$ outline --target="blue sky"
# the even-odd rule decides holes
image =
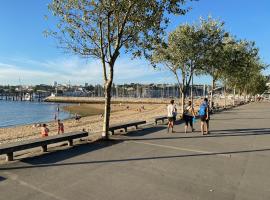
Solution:
[[[22,84],[36,84],[43,83],[52,84],[54,80],[63,83],[82,84],[86,82],[91,83],[102,83],[101,67],[97,61],[91,60],[84,60],[72,55],[63,53],[62,50],[57,48],[54,40],[50,38],[45,38],[42,33],[46,28],[54,26],[55,21],[52,19],[45,21],[43,16],[48,14],[47,6],[50,0],[1,0],[0,13],[0,84],[19,84],[20,80]],[[168,31],[172,31],[182,23],[192,23],[198,20],[200,16],[206,17],[210,14],[215,18],[225,21],[227,30],[238,37],[243,39],[254,40],[260,49],[260,56],[264,62],[270,63],[269,53],[270,51],[270,11],[270,0],[260,0],[256,1],[246,0],[201,0],[196,2],[188,3],[193,9],[185,16],[172,17]],[[138,82],[149,83],[171,83],[175,82],[173,77],[168,73],[164,71],[156,71],[147,63],[143,60],[131,60],[129,56],[122,54],[116,64],[116,68],[115,83],[122,83]],[[210,77],[196,77],[195,83],[210,83]],[[264,73],[269,74],[270,70],[266,70]]]

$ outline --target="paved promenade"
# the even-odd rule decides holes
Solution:
[[[199,123],[195,127],[199,132],[183,134],[183,124],[177,125],[175,134],[167,134],[165,126],[161,125],[131,133],[126,136],[115,136],[114,141],[106,142],[98,142],[94,144],[85,144],[64,150],[66,146],[61,150],[11,163],[0,165],[0,200],[7,200],[270,200],[270,103],[259,103],[247,105],[214,115],[213,114],[210,126],[211,132],[210,136],[201,136],[199,130]]]

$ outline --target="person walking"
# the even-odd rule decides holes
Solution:
[[[184,117],[185,125],[185,133],[187,133],[188,125],[189,124],[191,128],[191,132],[192,132],[196,129],[193,128],[193,118],[195,118],[195,114],[193,106],[191,101],[189,101],[187,106],[185,107],[184,112],[183,119]]]
[[[49,132],[49,129],[48,129],[46,124],[43,124],[41,128],[41,137],[47,137]]]
[[[63,133],[64,133],[64,125],[60,120],[59,118],[58,121],[58,134]]]
[[[172,129],[172,133],[174,133],[173,126],[174,128],[174,121],[176,120],[173,120],[177,117],[175,115],[176,111],[176,107],[174,103],[174,100],[171,100],[169,105],[167,106],[167,110],[168,124],[167,133],[169,133],[170,128]]]
[[[206,98],[204,98],[204,100],[201,104],[199,110],[199,114],[201,121],[201,132],[204,136],[205,135],[209,134],[209,123],[210,117],[209,108],[208,99]]]

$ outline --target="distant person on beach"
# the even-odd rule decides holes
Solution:
[[[59,114],[60,110],[60,105],[58,103],[57,107],[57,111]]]
[[[76,113],[75,116],[75,120],[78,121],[81,119],[81,116]]]
[[[174,122],[176,117],[175,112],[176,114],[176,107],[174,103],[174,100],[171,100],[169,106],[168,104],[167,109],[168,125],[167,132],[169,133],[170,128],[172,129],[172,133],[174,133],[173,126],[174,128]]]
[[[205,98],[204,99],[200,106],[199,110],[199,114],[201,121],[201,133],[204,135],[209,134],[209,122],[210,118],[209,107],[208,100],[209,99]],[[207,133],[204,133],[205,132]]]
[[[58,121],[58,134],[63,133],[64,133],[64,125],[60,120],[59,118]]]
[[[57,119],[57,114],[55,112],[54,117],[55,122]]]
[[[43,124],[41,128],[41,137],[47,137],[49,132],[49,129],[48,129],[46,124]]]
[[[185,107],[184,112],[183,119],[184,117],[185,125],[185,133],[187,133],[188,125],[189,124],[191,128],[191,132],[192,132],[196,129],[193,128],[193,119],[195,116],[195,114],[193,106],[191,101],[189,101],[187,106]]]

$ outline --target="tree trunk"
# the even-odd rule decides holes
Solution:
[[[227,95],[226,90],[226,82],[224,85],[224,107],[226,110],[226,106],[227,102],[226,99]]]
[[[193,106],[193,75],[192,73],[191,82],[191,103]]]
[[[210,99],[210,108],[212,109],[214,105],[213,98],[213,94],[215,87],[215,79],[213,76],[212,81],[212,87]]]
[[[185,93],[184,89],[181,93],[182,98],[181,99],[181,114],[182,114],[181,118],[183,118],[185,103]]]
[[[233,97],[233,106],[235,106],[235,102],[236,90],[234,86]]]
[[[105,101],[104,116],[103,127],[103,131],[102,135],[105,139],[109,139],[109,130],[110,120],[111,104],[111,92],[112,80],[108,80],[104,85],[105,91],[104,90],[105,96]]]

